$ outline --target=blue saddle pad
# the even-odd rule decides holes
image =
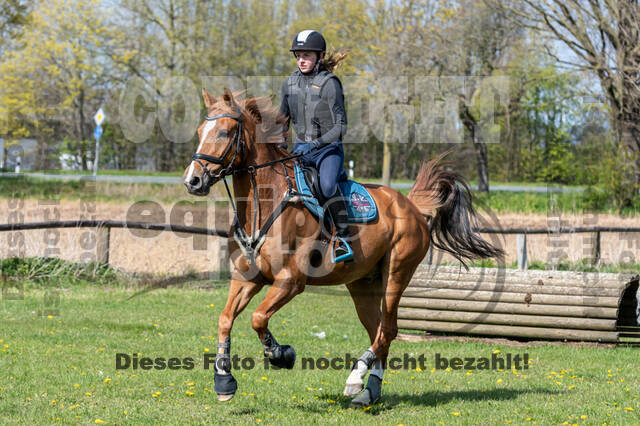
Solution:
[[[354,181],[348,180],[338,182],[339,188],[341,192],[347,200],[347,206],[349,222],[353,222],[362,223],[374,220],[377,216],[377,207],[375,201],[364,186]],[[307,183],[302,167],[298,163],[295,166],[295,177],[299,193],[306,195],[303,199],[306,207],[316,216],[320,218],[324,217],[324,210],[312,193]]]

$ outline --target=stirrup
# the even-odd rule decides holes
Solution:
[[[333,249],[332,254],[332,263],[336,263],[352,261],[354,260],[353,252],[350,245],[346,242],[346,240],[340,237],[335,237],[337,238],[342,242],[347,249],[347,253],[336,258],[335,257],[335,248]]]

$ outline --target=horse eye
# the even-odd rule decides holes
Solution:
[[[224,138],[228,136],[228,134],[226,130],[225,130],[218,132],[218,138]]]

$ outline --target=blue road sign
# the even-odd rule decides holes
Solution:
[[[103,132],[103,128],[102,127],[98,125],[95,129],[94,132],[94,138],[97,140],[99,140]]]

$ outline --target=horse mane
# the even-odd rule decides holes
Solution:
[[[276,145],[282,144],[288,133],[288,126],[286,125],[289,117],[280,113],[280,109],[278,105],[274,105],[271,96],[263,96],[251,98],[244,98],[245,90],[233,92],[233,101],[240,109],[242,113],[247,115],[254,120],[255,130],[255,143],[264,143]],[[221,98],[215,104],[214,108],[232,113],[233,111],[231,106]]]
[[[320,60],[319,69],[323,69],[332,72],[337,68],[342,60],[345,59],[349,52],[348,50],[344,52],[333,49],[327,53],[324,58]]]

